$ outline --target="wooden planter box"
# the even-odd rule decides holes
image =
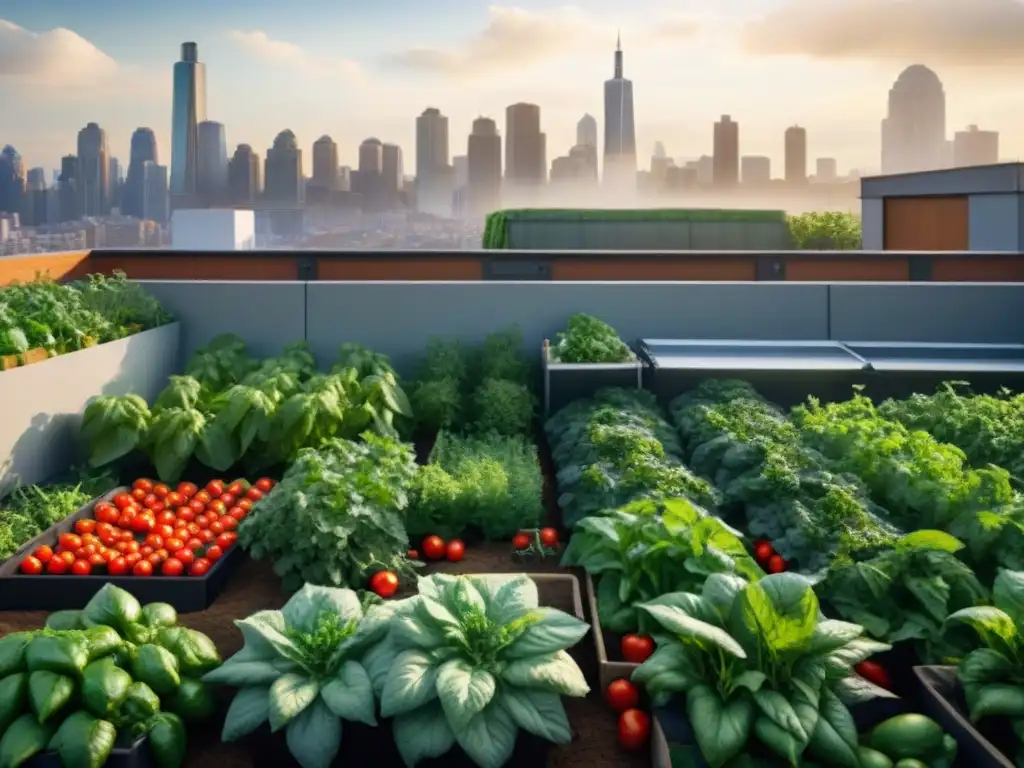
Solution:
[[[35,348],[19,354],[0,356],[0,371],[5,371],[43,361],[49,359],[49,352],[44,348]]]

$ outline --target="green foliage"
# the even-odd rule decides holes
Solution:
[[[862,230],[860,218],[850,213],[838,212],[814,212],[798,215],[788,216],[787,221],[791,237],[796,248],[811,250],[860,250],[862,246]]]
[[[409,397],[417,431],[427,434],[441,430],[457,428],[463,421],[463,397],[458,380],[450,378],[435,379],[419,380],[413,382]]]
[[[563,555],[562,566],[580,566],[597,579],[597,606],[602,628],[617,634],[637,631],[643,617],[637,606],[669,592],[698,590],[711,573],[736,573],[753,581],[764,575],[749,555],[741,539],[741,534],[685,499],[667,499],[658,502],[647,500],[638,501],[606,515],[584,518],[578,525]]]
[[[346,587],[362,587],[371,571],[385,569],[412,575],[412,568],[406,556],[409,541],[402,517],[417,470],[411,447],[392,438],[365,433],[360,442],[330,439],[318,450],[303,448],[278,485],[257,504],[238,527],[239,543],[257,559],[270,558],[286,590],[293,591],[305,583]]]
[[[376,726],[376,699],[363,659],[386,635],[395,603],[364,607],[354,590],[306,585],[290,599],[280,611],[266,610],[236,622],[245,640],[243,648],[217,669],[205,674],[204,683],[236,687],[238,690],[226,715],[221,738],[225,742],[235,741],[269,722],[272,731],[284,730],[289,750],[298,763],[306,768],[329,768],[341,746],[342,720]]]
[[[774,574],[750,584],[734,574],[710,574],[699,593],[678,592],[666,594],[639,607],[653,621],[656,652],[633,672],[632,681],[644,686],[656,705],[685,693],[685,707],[700,751],[711,768],[721,768],[739,755],[766,756],[796,766],[806,757],[852,768],[859,766],[857,729],[847,705],[873,698],[893,696],[854,674],[852,666],[889,647],[862,637],[863,627],[822,617],[817,599],[808,580],[793,573]]]
[[[584,676],[567,651],[587,634],[589,625],[554,608],[540,608],[536,584],[526,576],[465,577],[437,574],[418,580],[418,595],[401,602],[387,637],[366,655],[364,662],[381,703],[381,717],[393,718],[393,736],[403,760],[410,766],[425,758],[442,757],[457,744],[479,768],[501,768],[511,756],[519,728],[558,744],[569,744],[573,736],[560,696],[583,697],[590,691]]]
[[[474,390],[469,400],[470,420],[468,426],[469,431],[480,433],[493,432],[503,436],[532,435],[536,409],[536,398],[526,385],[503,379],[484,379]]]
[[[451,379],[460,387],[464,384],[468,376],[469,352],[464,343],[459,339],[448,339],[437,337],[431,337],[428,341],[425,353],[416,370],[416,379],[423,382],[437,381]]]
[[[488,540],[507,539],[522,529],[537,527],[542,519],[542,478],[535,445],[525,439],[491,434],[478,437],[466,437],[440,432],[427,465],[422,469],[416,479],[406,523],[410,536],[436,534],[448,538],[461,535],[471,526],[479,529]]]
[[[0,503],[0,559],[4,559],[14,554],[23,544],[85,506],[94,496],[91,488],[84,484],[60,484],[46,486],[34,485],[17,488]]]
[[[555,344],[551,350],[552,362],[569,363],[623,363],[633,361],[636,357],[627,344],[622,341],[615,330],[611,326],[597,318],[583,313],[577,313],[569,317],[565,331],[558,333]]]
[[[513,325],[487,335],[483,343],[474,349],[470,356],[469,372],[474,381],[484,381],[490,379],[506,380],[528,386],[531,382],[533,368],[524,348],[522,333],[518,326]]]

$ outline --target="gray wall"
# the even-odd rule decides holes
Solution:
[[[1020,239],[1021,229],[1020,213],[1024,196],[1017,194],[994,194],[990,195],[969,195],[969,251],[1008,252],[1019,252],[1023,244]]]
[[[1024,188],[1024,163],[1005,163],[985,166],[978,166],[861,178],[861,198],[875,198],[909,196],[989,194],[1021,192]]]
[[[884,251],[884,200],[873,198],[864,198],[861,202],[862,248],[866,251]]]
[[[787,223],[783,220],[777,221],[686,221],[680,220],[618,221],[603,221],[595,219],[513,220],[508,223],[510,246],[515,249],[548,251],[557,250],[620,250],[633,251],[654,250],[784,250],[792,246]]]

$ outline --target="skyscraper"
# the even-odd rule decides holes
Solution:
[[[623,65],[623,53],[620,37],[616,43],[613,78],[606,81],[604,87],[605,129],[604,164],[604,181],[615,186],[630,189],[635,187],[637,165],[635,133],[633,86],[631,81],[624,78]]]
[[[79,207],[79,196],[77,190],[78,157],[74,155],[67,155],[62,158],[60,176],[58,184],[59,208],[59,217],[61,221],[73,221],[80,218]]]
[[[955,167],[960,167],[993,164],[998,163],[999,149],[999,133],[995,131],[987,131],[981,130],[975,125],[971,125],[964,131],[955,132],[953,151]]]
[[[889,93],[888,114],[882,123],[882,174],[890,174],[934,170],[948,165],[946,134],[946,105],[944,89],[937,75],[930,69],[922,65],[913,65],[902,72]]]
[[[541,185],[546,177],[546,138],[540,129],[540,107],[534,104],[518,103],[506,107],[505,180],[513,188],[535,188]]]
[[[145,161],[142,166],[142,190],[143,188],[141,218],[163,224],[167,223],[169,219],[169,204],[168,171],[167,167],[158,165],[155,161]]]
[[[576,132],[576,145],[581,146],[591,146],[596,148],[598,145],[598,128],[596,119],[589,114],[585,114],[577,123]]]
[[[258,157],[249,144],[239,144],[229,162],[228,172],[229,200],[235,204],[246,204],[255,202],[260,192],[260,166]]]
[[[366,210],[376,210],[381,207],[382,201],[383,145],[379,139],[373,138],[368,138],[361,143],[358,153],[358,166],[355,187],[355,191],[363,196],[363,205]]]
[[[265,199],[276,203],[298,204],[304,200],[304,180],[302,172],[302,153],[294,133],[287,129],[280,132],[275,139],[272,148],[267,151],[265,167]]]
[[[188,205],[194,199],[196,192],[198,153],[197,125],[206,120],[206,76],[205,65],[199,62],[197,43],[187,42],[182,44],[180,61],[176,62],[173,69],[172,120],[171,197]]]
[[[786,129],[784,137],[784,148],[785,182],[794,185],[804,184],[807,180],[807,130],[799,126],[792,126]]]
[[[758,186],[762,187],[768,185],[771,181],[771,165],[770,158],[765,156],[745,156],[741,158],[741,177],[743,185]]]
[[[404,164],[402,151],[399,146],[391,143],[382,144],[381,160],[382,174],[381,172],[382,188],[385,202],[388,207],[397,205],[399,192],[404,189]]]
[[[479,217],[498,209],[501,204],[502,160],[502,142],[495,121],[489,118],[479,117],[473,122],[467,145],[468,206],[470,215]]]
[[[334,190],[338,189],[339,173],[338,146],[330,136],[324,134],[313,144],[312,175],[309,185],[328,190]]]
[[[21,213],[23,208],[26,184],[25,171],[21,156],[13,146],[7,145],[0,152],[0,213]]]
[[[109,156],[106,132],[95,123],[90,123],[78,133],[77,143],[79,211],[81,216],[89,217],[109,214],[110,201]]]
[[[140,127],[134,131],[131,138],[129,163],[123,196],[122,211],[126,215],[143,218],[144,187],[143,172],[145,162],[158,163],[158,149],[154,131],[150,128]]]
[[[723,115],[720,121],[714,124],[713,145],[713,186],[722,188],[735,187],[739,180],[739,125],[728,115]]]
[[[227,169],[228,161],[225,125],[214,121],[203,121],[197,125],[197,154],[196,187],[197,198],[203,205],[210,206],[216,205],[222,201],[227,191]]]
[[[437,215],[450,215],[452,195],[455,187],[452,168],[449,164],[449,121],[437,108],[427,108],[416,120],[416,198],[418,210]]]
[[[838,165],[835,158],[817,158],[816,163],[815,181],[819,183],[836,183],[838,176]]]

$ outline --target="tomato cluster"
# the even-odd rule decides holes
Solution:
[[[559,543],[559,535],[557,530],[550,527],[520,531],[512,539],[513,548],[519,553],[539,552],[543,554],[557,550]]]
[[[776,553],[770,541],[759,539],[754,544],[754,554],[755,558],[761,567],[772,574],[784,572],[788,569],[788,564],[782,556]]]
[[[452,539],[446,543],[440,536],[432,535],[426,537],[422,543],[422,554],[428,560],[436,561],[446,559],[452,562],[458,562],[462,560],[465,552],[465,544],[459,539]],[[419,559],[419,552],[414,549],[410,549],[407,556],[411,559]]]
[[[116,495],[110,502],[96,503],[92,517],[76,521],[74,531],[59,535],[56,547],[42,546],[21,561],[20,569],[23,574],[84,575],[100,573],[112,576],[203,576],[237,541],[236,526],[275,483],[264,477],[251,486],[244,479],[228,484],[214,479],[202,489],[190,482],[181,482],[173,491],[168,485],[145,479],[135,480],[130,491]]]
[[[649,740],[651,725],[650,716],[640,708],[640,693],[638,687],[628,679],[620,678],[610,682],[605,692],[606,701],[613,710],[619,714],[618,723],[618,734],[620,746],[627,751],[636,751],[644,748]]]

